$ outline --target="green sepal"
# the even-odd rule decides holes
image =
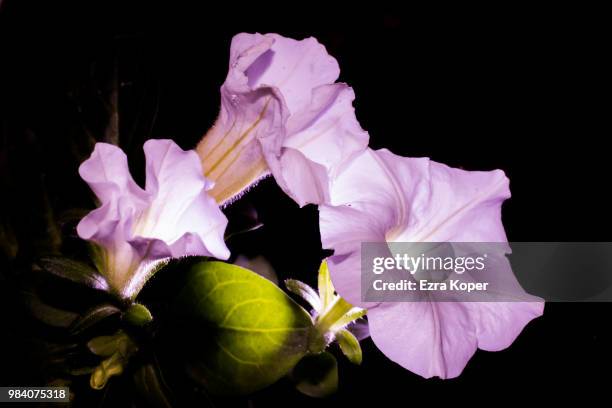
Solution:
[[[83,332],[94,326],[105,319],[121,312],[119,308],[111,304],[104,304],[98,305],[88,310],[72,323],[70,327],[70,332],[73,334],[78,334]]]
[[[323,260],[320,266],[318,274],[318,291],[322,306],[321,309],[323,311],[327,309],[332,303],[335,295],[335,290],[331,278],[326,260]]]
[[[354,364],[360,365],[362,361],[362,351],[358,339],[349,331],[345,329],[341,329],[335,334],[337,342],[342,352],[348,359],[348,360]]]
[[[321,302],[317,293],[308,285],[298,280],[290,279],[286,279],[285,284],[288,290],[293,293],[297,295],[306,301],[316,311],[320,310],[321,306]]]

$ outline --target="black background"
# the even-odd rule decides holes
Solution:
[[[121,140],[136,178],[142,181],[142,142],[148,138],[172,138],[184,148],[192,148],[213,122],[218,110],[219,88],[225,77],[231,36],[240,32],[276,32],[296,39],[314,35],[340,63],[341,79],[355,88],[357,117],[370,136],[372,148],[386,147],[400,155],[425,156],[464,169],[503,169],[511,180],[512,197],[504,206],[504,222],[510,241],[611,241],[609,207],[609,127],[600,124],[609,107],[609,45],[596,11],[448,9],[403,12],[363,10],[356,16],[352,8],[332,10],[295,4],[280,11],[270,4],[258,4],[257,11],[234,4],[222,11],[204,8],[155,7],[149,4],[92,7],[47,5],[7,0],[0,8],[0,153],[2,222],[10,222],[20,244],[18,258],[25,261],[39,252],[47,232],[41,213],[45,207],[58,215],[72,208],[93,208],[92,198],[76,172],[79,163],[88,156],[94,139],[102,139],[106,116],[101,100],[106,96],[115,66],[120,84]],[[465,397],[475,401],[495,403],[514,397],[529,399],[532,391],[546,399],[597,397],[609,391],[611,305],[607,304],[547,304],[544,316],[531,323],[509,349],[498,353],[477,352],[461,376],[453,380],[424,380],[387,360],[369,341],[364,341],[364,364],[356,368],[340,360],[340,393],[317,404],[363,401],[364,395],[411,404],[415,394],[433,403]],[[236,251],[266,254],[281,277],[296,277],[312,283],[321,255],[316,208],[299,209],[268,179],[247,195],[244,201],[254,204],[265,227],[232,243]],[[25,385],[39,382],[40,373],[34,372],[20,316],[13,305],[11,279],[1,279],[3,356],[0,365],[2,384]],[[255,405],[313,402],[280,384],[256,397]]]

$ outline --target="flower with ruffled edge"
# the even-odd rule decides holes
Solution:
[[[328,199],[328,180],[357,154],[367,147],[369,137],[356,120],[352,102],[354,98],[353,90],[344,83],[335,83],[339,75],[338,63],[314,37],[298,41],[275,34],[242,34],[235,35],[231,43],[229,71],[221,90],[221,111],[215,124],[198,145],[197,150],[201,158],[206,177],[214,181],[216,186],[209,192],[221,204],[229,203],[262,178],[271,173],[280,187],[301,206],[310,203],[321,203]]]
[[[434,297],[412,302],[392,302],[364,303],[361,298],[361,242],[507,242],[501,218],[501,205],[510,195],[508,180],[502,171],[467,171],[451,168],[424,158],[409,158],[398,156],[386,150],[375,151],[368,149],[356,158],[333,180],[328,204],[319,206],[321,235],[323,247],[335,250],[328,263],[334,285],[341,296],[354,305],[367,308],[370,334],[375,344],[387,357],[413,372],[427,378],[434,376],[451,378],[459,375],[477,348],[492,351],[504,349],[513,342],[528,322],[543,313],[543,303],[537,297],[530,301],[456,302],[437,302]],[[508,281],[515,279],[508,267]]]
[[[146,185],[144,190],[135,183],[130,174],[126,154],[119,148],[111,144],[97,143],[91,157],[80,165],[79,174],[88,183],[100,202],[100,206],[84,217],[77,226],[78,235],[83,239],[95,242],[102,250],[101,269],[111,288],[121,297],[132,298],[139,292],[159,260],[190,255],[210,256],[226,260],[230,254],[224,242],[224,236],[227,220],[215,201],[207,193],[214,185],[203,176],[200,160],[194,151],[184,151],[171,140],[149,140],[144,145],[146,161]]]

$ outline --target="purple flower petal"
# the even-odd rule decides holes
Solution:
[[[321,204],[329,201],[329,183],[338,173],[345,166],[355,157],[367,148],[369,137],[357,121],[352,103],[355,97],[352,89],[344,84],[334,84],[313,89],[311,104],[308,110],[301,111],[291,117],[288,124],[288,135],[279,156],[272,154],[267,157],[269,165],[279,185],[301,206],[310,203]]]
[[[507,242],[501,218],[501,204],[510,196],[507,179],[501,171],[473,172],[451,168],[424,158],[406,158],[395,155],[386,150],[366,150],[345,167],[331,183],[329,204],[319,206],[321,236],[324,248],[335,249],[328,262],[334,285],[339,294],[353,304],[368,308],[368,320],[373,341],[391,360],[424,377],[450,378],[459,375],[477,348],[488,350],[500,350],[510,345],[528,322],[543,313],[543,302],[436,302],[434,298],[417,302],[365,304],[361,301],[360,282],[361,242]],[[508,265],[508,282],[515,280]]]
[[[249,88],[254,89],[261,87],[273,87],[278,89],[281,93],[289,111],[293,113],[309,109],[311,105],[311,91],[321,85],[335,83],[340,73],[336,60],[328,54],[324,47],[315,39],[311,37],[300,41],[274,34],[249,34],[243,33],[235,36],[232,42],[230,63],[237,64],[236,68],[245,72]]]
[[[383,304],[367,311],[371,338],[377,346],[388,358],[422,377],[454,378],[460,375],[469,360],[478,348],[490,351],[498,351],[509,347],[526,325],[533,319],[543,314],[543,302],[433,302],[422,301]]]
[[[143,238],[154,238],[165,242],[167,246],[165,256],[176,257],[187,255],[213,256],[223,260],[229,258],[229,252],[224,243],[223,236],[228,220],[219,209],[217,203],[205,192],[212,187],[212,183],[206,180],[202,173],[199,157],[194,151],[184,151],[170,140],[150,140],[145,143],[144,147],[147,164],[146,169],[147,178],[146,191],[151,195],[152,199],[147,210],[138,220],[134,227],[134,235]],[[143,252],[140,243],[138,251]]]
[[[221,88],[221,112],[215,124],[199,144],[197,149],[202,161],[206,176],[216,182],[211,194],[219,203],[224,204],[237,197],[250,186],[271,172],[280,186],[301,205],[310,202],[321,202],[327,189],[327,174],[340,165],[357,151],[366,148],[368,136],[357,124],[351,102],[354,97],[352,90],[343,84],[334,84],[339,74],[338,64],[314,38],[298,41],[273,34],[239,34],[233,38],[230,53],[230,68],[225,82]]]
[[[384,242],[388,231],[392,230],[398,223],[397,206],[403,205],[396,196],[397,192],[376,152],[369,148],[348,164],[344,170],[337,175],[333,182],[329,204],[319,206],[319,218],[322,244],[324,248],[334,249],[334,255],[327,260],[334,285],[339,294],[350,303],[363,308],[370,308],[375,305],[364,303],[361,299],[361,242]]]
[[[109,202],[120,196],[143,202],[147,200],[147,194],[135,183],[130,174],[125,153],[119,148],[113,145],[104,143],[97,143],[89,159],[82,163],[79,169],[79,173],[94,192],[102,204]]]
[[[124,238],[124,230],[126,223],[131,222],[131,213],[142,211],[145,207],[149,199],[149,195],[135,183],[130,174],[127,162],[127,158],[121,149],[113,145],[102,143],[97,143],[90,158],[81,164],[79,168],[79,173],[99,199],[101,206],[87,215],[78,225],[77,230],[80,237],[103,245],[109,241]]]
[[[123,296],[132,297],[138,292],[148,277],[152,264],[164,258],[191,255],[213,256],[225,260],[230,256],[223,238],[227,220],[214,200],[206,192],[213,184],[204,178],[199,158],[194,151],[183,151],[171,140],[148,140],[144,147],[147,164],[146,170],[147,178],[145,191],[137,186],[130,175],[125,154],[118,147],[99,143],[89,159],[80,166],[80,173],[97,195],[102,205],[82,219],[77,228],[80,237],[95,242],[104,249],[105,273],[112,287]]]

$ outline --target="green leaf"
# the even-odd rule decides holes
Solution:
[[[90,386],[94,389],[99,390],[105,387],[109,379],[113,376],[122,374],[129,361],[130,357],[138,351],[138,347],[130,337],[120,329],[114,335],[97,337],[91,340],[87,344],[88,348],[95,354],[102,357],[106,357],[92,372],[90,378]]]
[[[337,362],[334,356],[326,351],[319,354],[311,354],[304,357],[295,367],[293,371],[292,376],[298,390],[304,394],[313,397],[320,398],[328,396],[336,392],[338,385],[338,369]]]
[[[345,329],[342,329],[336,333],[336,339],[340,348],[343,353],[349,360],[351,362],[358,365],[362,363],[362,351],[358,340],[352,333]]]
[[[95,368],[90,377],[90,386],[94,389],[99,390],[103,389],[111,377],[119,375],[123,373],[125,362],[119,353],[115,353],[110,357],[102,362],[99,366]]]
[[[115,334],[111,335],[95,337],[87,343],[87,345],[91,352],[102,357],[109,357],[116,353],[120,354],[123,358],[127,358],[137,350],[137,347],[133,340],[122,330],[118,330]]]
[[[321,302],[318,295],[311,287],[304,283],[298,280],[290,279],[285,280],[285,284],[288,290],[293,293],[299,296],[310,304],[311,307],[316,311],[320,311],[321,307]]]
[[[109,357],[119,350],[120,346],[120,343],[125,341],[125,334],[120,331],[113,335],[95,337],[87,343],[87,345],[90,351],[95,354],[102,357]]]
[[[124,321],[134,326],[141,327],[146,325],[152,321],[153,317],[148,309],[143,305],[135,303],[126,311],[123,317]]]
[[[194,356],[188,359],[188,368],[193,378],[203,384],[213,394],[247,394],[271,385],[290,371],[306,352],[310,333],[312,329],[312,321],[309,314],[273,283],[251,271],[237,266],[220,262],[201,262],[194,265],[187,275],[186,285],[179,297],[179,313],[188,316],[196,326],[186,336],[186,340],[193,339],[197,331],[204,329],[205,333],[197,341],[197,350],[193,350]]]
[[[44,257],[39,260],[38,263],[42,269],[58,277],[80,284],[99,290],[107,291],[109,288],[108,284],[104,277],[88,265],[71,259],[60,257]]]
[[[26,305],[34,318],[50,326],[64,328],[69,328],[78,317],[77,313],[72,312],[56,308],[49,305],[40,300],[40,299],[36,294],[27,292],[23,294]]]
[[[87,311],[73,323],[70,329],[72,334],[78,334],[86,330],[95,325],[106,318],[111,316],[120,312],[119,308],[113,305],[109,304],[103,304],[95,307]]]
[[[335,292],[331,279],[327,263],[325,260],[321,264],[319,269],[318,278],[318,290],[322,305],[322,312],[326,310],[330,306],[333,301]]]

